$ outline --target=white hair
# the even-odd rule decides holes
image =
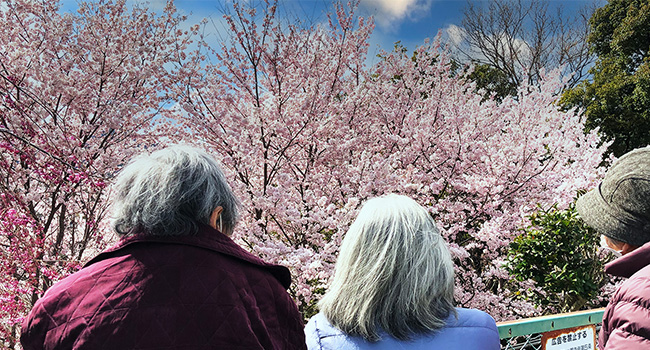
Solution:
[[[331,286],[319,304],[320,309],[333,325],[348,334],[361,336],[370,341],[378,341],[382,330],[397,339],[405,340],[416,334],[432,332],[444,326],[444,320],[455,311],[453,304],[454,272],[451,256],[437,227],[430,214],[413,200],[407,197],[398,195],[389,195],[369,200],[365,205],[343,239]]]
[[[238,217],[238,202],[226,180],[218,162],[205,151],[187,146],[177,145],[153,152],[149,155],[141,155],[132,160],[119,174],[114,185],[113,209],[112,214],[114,231],[122,235],[140,233],[165,236],[178,235],[191,235],[197,233],[199,224],[209,224],[211,213],[220,205],[223,209],[220,218],[224,233],[232,233]]]

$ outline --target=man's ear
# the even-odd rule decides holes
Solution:
[[[209,224],[212,228],[217,229],[218,229],[217,224],[218,218],[219,220],[220,215],[223,210],[223,207],[221,206],[217,206],[211,214],[209,221]]]

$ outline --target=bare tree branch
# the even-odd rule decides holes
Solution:
[[[462,22],[463,39],[456,44],[460,60],[487,65],[505,74],[511,82],[518,85],[525,80],[533,84],[539,80],[543,70],[562,68],[566,77],[572,75],[564,88],[572,88],[587,75],[587,71],[594,61],[594,57],[589,51],[587,39],[590,29],[588,21],[595,9],[594,4],[583,7],[575,15],[571,15],[560,5],[553,9],[549,8],[549,2],[538,0],[525,1],[517,0],[489,0],[488,4],[468,1],[464,11],[464,18]]]

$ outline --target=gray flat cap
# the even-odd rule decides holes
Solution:
[[[585,222],[601,234],[632,245],[640,246],[650,241],[650,147],[640,148],[627,153],[617,160],[607,172],[603,180],[598,187],[588,192],[579,198],[576,204],[576,209]]]

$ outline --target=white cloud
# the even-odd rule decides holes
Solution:
[[[453,24],[447,26],[443,31],[443,35],[450,45],[457,47],[465,40],[466,36],[465,30]]]
[[[396,28],[403,19],[407,18],[416,20],[426,15],[430,9],[434,0],[361,0],[361,4],[366,7],[375,11],[375,20],[378,25],[385,29],[391,30]]]
[[[375,0],[378,6],[385,12],[389,14],[398,18],[402,18],[406,15],[408,7],[417,1],[413,0]]]

